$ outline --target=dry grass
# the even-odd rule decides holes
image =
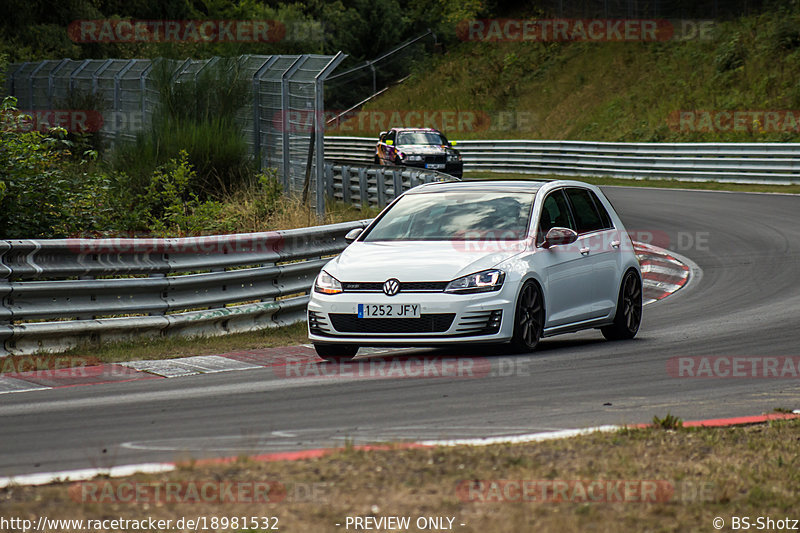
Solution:
[[[257,187],[246,187],[228,195],[223,202],[224,208],[222,217],[231,221],[235,233],[243,233],[292,229],[372,218],[380,211],[376,208],[355,206],[337,202],[328,203],[324,216],[318,217],[312,202],[303,203],[301,197],[273,193]]]
[[[420,516],[454,516],[455,530],[467,532],[576,531],[618,532],[623,531],[713,531],[712,520],[719,515],[729,528],[731,516],[797,517],[797,495],[800,491],[800,421],[795,420],[734,429],[630,430],[533,444],[370,451],[345,449],[323,458],[290,462],[260,463],[243,458],[225,465],[189,465],[169,474],[138,475],[130,479],[161,485],[174,481],[278,482],[288,490],[285,500],[275,503],[78,503],[70,496],[68,483],[39,487],[12,487],[0,490],[0,506],[5,517],[96,518],[153,518],[174,519],[184,516],[278,516],[281,531],[343,531],[346,516],[410,516],[413,522]],[[568,502],[474,502],[455,489],[468,480],[648,480],[669,483],[676,491],[658,502],[587,503],[571,497]]]

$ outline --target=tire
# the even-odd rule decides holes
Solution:
[[[327,361],[338,362],[351,360],[356,354],[358,350],[358,346],[345,344],[314,344],[315,350],[318,356]]]
[[[538,285],[532,281],[527,281],[523,286],[518,297],[514,317],[514,330],[511,342],[511,347],[522,352],[532,352],[538,344],[543,332],[545,313],[541,291]]]
[[[621,284],[616,312],[613,324],[601,328],[601,332],[607,340],[623,340],[635,338],[641,323],[642,313],[642,286],[640,276],[632,270],[626,273]]]

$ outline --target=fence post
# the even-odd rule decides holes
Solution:
[[[260,94],[261,90],[260,77],[274,64],[278,57],[273,55],[268,58],[256,71],[253,75],[252,83],[253,99],[253,114],[254,156],[257,161],[257,168],[259,171],[263,170],[263,159],[261,155],[261,109],[260,111],[261,101]]]
[[[28,110],[34,110],[34,78],[37,73],[44,67],[47,61],[42,61],[31,73],[28,78],[29,94],[29,101]]]
[[[324,164],[324,140],[325,120],[323,115],[324,109],[324,81],[337,66],[343,61],[346,56],[342,52],[338,52],[314,78],[314,90],[315,96],[314,100],[316,156],[316,190],[317,194],[316,203],[316,211],[318,216],[323,216],[325,208],[325,196],[333,197],[333,182],[325,183],[323,168]]]
[[[376,179],[377,197],[378,207],[382,209],[386,204],[385,170],[383,167],[379,167],[376,171]]]
[[[290,108],[290,102],[289,85],[290,79],[308,58],[308,55],[300,55],[281,76],[281,98],[282,120],[282,169],[283,173],[284,189],[287,193],[292,192],[291,174],[290,131],[289,133],[290,126],[289,117],[287,113]]]
[[[147,95],[146,86],[146,82],[153,67],[153,63],[154,62],[150,61],[149,65],[141,72],[139,82],[141,95],[140,102],[142,118],[142,126],[145,127],[146,105]]]
[[[70,92],[74,90],[74,77],[82,71],[90,64],[91,60],[87,59],[82,62],[79,66],[70,73],[68,86]]]
[[[350,198],[351,194],[350,188],[351,176],[350,167],[346,165],[342,165],[342,191],[343,203],[347,205],[350,204]],[[326,181],[329,181],[333,186],[333,176],[332,173],[329,179],[326,175]]]
[[[16,77],[18,73],[24,69],[28,62],[23,62],[9,77],[8,83],[9,89],[9,95],[17,96],[16,91]]]
[[[114,104],[113,106],[114,112],[122,112],[120,101],[120,81],[125,74],[134,66],[137,60],[131,59],[114,77]],[[115,141],[119,140],[120,131],[115,128],[114,133]]]
[[[47,97],[48,101],[48,106],[51,110],[54,107],[53,102],[54,80],[54,75],[66,64],[71,60],[68,58],[62,60],[54,69],[52,69],[48,75],[48,93]]]

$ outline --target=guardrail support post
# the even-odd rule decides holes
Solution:
[[[345,204],[349,204],[351,195],[350,186],[351,178],[350,167],[342,164],[342,199]],[[329,179],[330,183],[333,183],[333,179]]]

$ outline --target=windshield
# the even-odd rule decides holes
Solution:
[[[402,197],[376,224],[362,240],[367,242],[409,240],[520,240],[526,237],[535,193],[469,191],[461,192],[410,194]]]
[[[398,134],[397,145],[446,145],[447,143],[445,139],[438,133],[434,132],[402,132]]]

